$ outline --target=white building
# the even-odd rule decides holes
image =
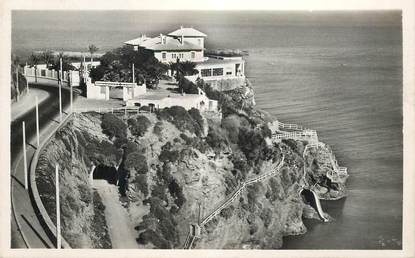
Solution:
[[[151,51],[158,60],[163,63],[173,63],[178,61],[183,62],[188,61],[196,63],[197,75],[187,77],[194,82],[197,78],[201,78],[206,81],[215,81],[227,79],[231,79],[244,77],[245,65],[245,60],[240,56],[227,57],[218,55],[205,57],[204,52],[204,42],[207,35],[193,28],[186,28],[182,27],[166,35],[161,34],[156,37],[148,37],[144,35],[138,38],[124,42],[125,44],[134,46],[137,51]]]
[[[163,63],[172,63],[177,61],[177,59],[181,61],[202,62],[204,55],[204,38],[207,37],[205,34],[192,28],[185,28],[181,27],[181,28],[166,35],[160,34],[159,36],[150,38],[144,35],[138,38],[124,42],[125,44],[134,46],[135,50],[151,51],[158,60]]]

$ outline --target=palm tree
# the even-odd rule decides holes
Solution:
[[[33,53],[32,53],[29,58],[29,64],[30,66],[35,68],[35,82],[37,82],[37,66],[39,63],[41,59],[40,58],[37,54]]]
[[[99,50],[100,49],[93,44],[92,44],[88,46],[89,53],[91,54],[91,65],[92,67],[93,58],[93,54]]]
[[[43,51],[41,55],[42,61],[44,61],[46,65],[47,70],[48,69],[50,64],[52,64],[54,57],[53,52],[50,50],[46,50],[44,51]]]

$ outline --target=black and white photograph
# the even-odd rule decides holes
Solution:
[[[30,250],[57,249],[67,255],[75,249],[93,250],[128,249],[125,253],[139,255],[145,249],[167,249],[191,257],[192,251],[222,250],[244,252],[267,250],[261,257],[277,255],[287,251],[332,251],[333,257],[343,251],[384,251],[395,257],[408,248],[413,251],[413,244],[405,246],[405,233],[413,236],[413,217],[404,216],[407,204],[412,207],[404,193],[413,193],[413,174],[407,181],[406,147],[415,143],[404,126],[409,111],[413,123],[413,83],[404,87],[405,60],[412,59],[414,46],[409,46],[412,56],[405,56],[404,10],[397,8],[311,10],[300,7],[297,11],[262,8],[187,8],[183,3],[172,9],[158,8],[123,7],[118,8],[59,8],[52,7],[18,8],[9,10],[10,47],[2,58],[2,74],[10,75],[2,84],[3,106],[7,106],[2,145],[4,173],[4,208],[8,256],[19,250],[30,256]]]

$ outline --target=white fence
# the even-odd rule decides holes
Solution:
[[[300,131],[306,130],[308,129],[304,127],[296,124],[283,123],[277,120],[276,120],[271,123],[268,124],[268,125],[270,129],[273,133],[277,131],[283,130],[287,130]]]
[[[242,192],[248,186],[255,183],[263,180],[267,178],[276,174],[282,167],[283,166],[285,157],[283,156],[281,160],[278,165],[274,164],[270,172],[261,175],[255,178],[250,179],[243,183],[242,184],[229,198],[211,213],[200,223],[200,226],[203,226],[211,220],[216,216],[225,208],[231,204]]]
[[[45,79],[49,81],[56,82],[56,84],[59,80],[59,71],[58,71],[51,69],[51,70],[44,68],[38,68],[26,66],[24,68],[24,74],[29,82],[36,82],[37,79]],[[70,85],[75,86],[79,86],[80,79],[79,72],[77,71],[65,71],[63,72],[62,81],[63,83],[69,86]]]
[[[286,139],[303,140],[312,141],[317,142],[318,140],[317,132],[314,130],[303,130],[305,131],[295,132],[284,132],[272,135],[273,139],[273,140],[277,140],[277,141]]]
[[[107,113],[125,113],[123,114],[133,113],[146,112],[139,109],[141,108],[137,107],[119,107],[117,108],[75,108],[74,107],[73,112],[77,113],[88,112]]]

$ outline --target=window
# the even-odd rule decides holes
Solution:
[[[177,57],[176,53],[172,53],[171,56],[173,59],[176,59]]]
[[[198,39],[198,45],[201,46],[202,46],[202,39]]]
[[[232,71],[228,71],[227,70],[226,75],[232,75]]]
[[[195,59],[195,52],[191,52],[191,59]]]
[[[165,60],[166,58],[166,53],[164,51],[162,54],[162,59]]]
[[[222,76],[223,74],[223,68],[214,68],[213,71],[213,76]]]
[[[184,58],[184,54],[183,53],[179,53],[179,57],[180,59]]]
[[[46,70],[43,70],[42,68],[41,72],[41,76],[45,77],[46,75]]]
[[[202,69],[201,72],[201,76],[203,77],[207,77],[212,76],[212,69]]]

